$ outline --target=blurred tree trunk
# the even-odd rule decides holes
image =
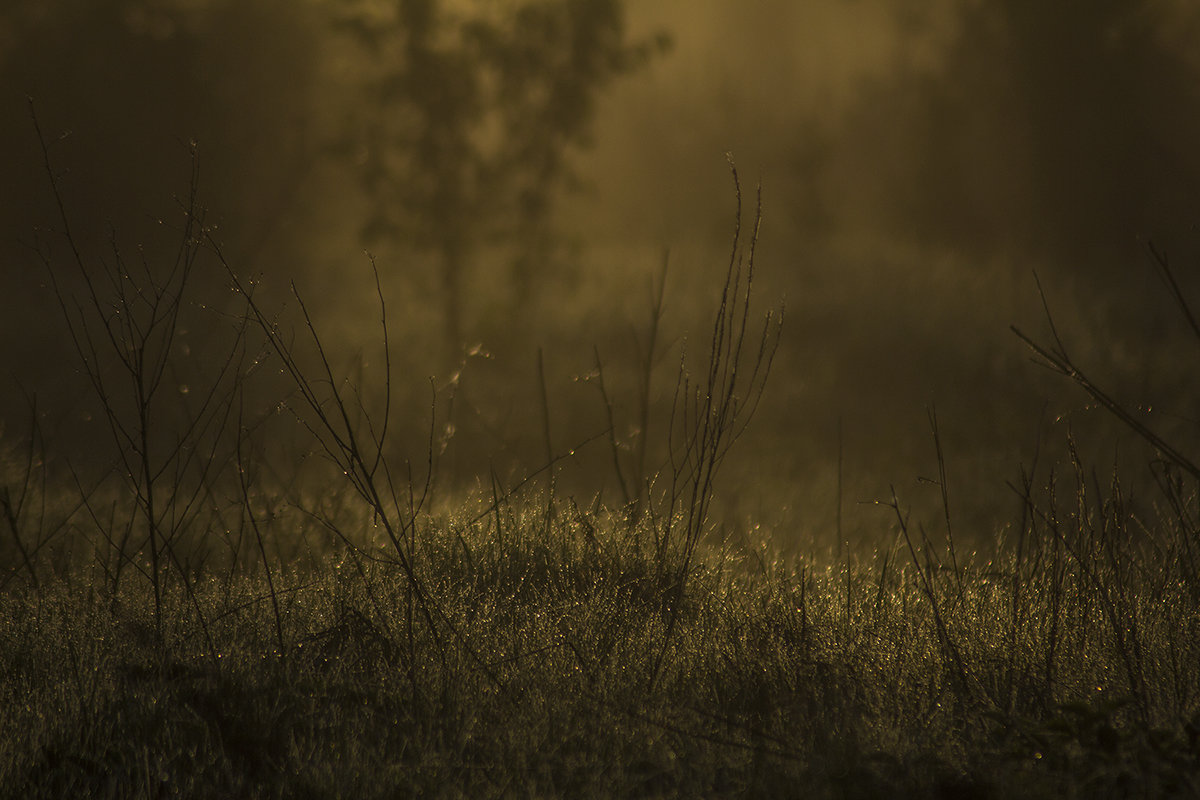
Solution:
[[[589,144],[599,92],[617,78],[639,69],[669,44],[663,35],[630,44],[624,31],[623,0],[518,0],[502,3],[457,4],[448,0],[393,0],[379,3],[371,10],[327,0],[331,26],[347,35],[359,51],[361,69],[348,72],[355,101],[347,105],[346,131],[335,149],[356,159],[364,189],[372,201],[372,215],[363,228],[364,239],[388,239],[424,250],[443,272],[437,278],[450,369],[459,363],[464,337],[472,334],[463,295],[477,256],[512,252],[510,287],[519,307],[533,296],[553,264],[550,216],[555,193],[574,185],[568,154]]]
[[[439,248],[442,262],[441,282],[443,317],[444,315],[445,358],[444,365],[447,370],[453,370],[463,356],[463,331],[462,327],[463,311],[462,284],[464,268],[468,260],[465,243],[460,236],[452,235],[444,238]]]

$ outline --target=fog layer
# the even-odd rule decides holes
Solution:
[[[670,0],[479,3],[246,0],[58,0],[0,10],[0,148],[5,184],[0,285],[5,340],[3,418],[10,439],[25,423],[34,393],[44,427],[71,442],[99,441],[48,273],[71,259],[33,119],[36,114],[78,246],[88,259],[162,259],[171,251],[194,168],[213,239],[236,270],[259,279],[264,298],[285,305],[292,280],[307,296],[338,354],[370,377],[380,364],[378,319],[368,249],[380,271],[402,369],[408,445],[420,449],[432,374],[448,479],[466,487],[493,468],[520,474],[537,468],[544,452],[535,360],[541,349],[554,439],[567,448],[606,424],[594,381],[597,356],[607,366],[626,443],[654,434],[631,423],[652,282],[667,257],[667,301],[653,393],[668,402],[683,344],[703,337],[733,234],[735,199],[726,153],[737,164],[747,219],[761,183],[764,212],[755,287],[764,309],[786,299],[785,341],[761,410],[728,470],[725,513],[732,524],[761,521],[795,542],[886,534],[887,516],[868,504],[897,488],[919,506],[932,496],[918,478],[936,470],[928,422],[935,409],[961,512],[985,539],[1016,503],[1002,486],[1043,442],[1063,442],[1067,426],[1102,425],[1081,397],[1030,363],[1009,325],[1046,335],[1044,300],[1085,361],[1137,406],[1186,404],[1174,316],[1146,261],[1148,240],[1172,252],[1186,291],[1195,288],[1200,192],[1200,15],[1186,2],[1142,0],[896,3],[883,0],[765,1],[746,4]],[[578,492],[612,490],[603,450],[575,458]],[[225,277],[211,265],[202,292],[219,308]],[[1193,431],[1168,414],[1153,421]]]

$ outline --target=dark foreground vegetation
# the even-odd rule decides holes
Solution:
[[[546,433],[544,465],[516,478],[493,474],[474,491],[438,494],[439,427],[431,422],[422,457],[407,460],[389,445],[394,419],[391,361],[364,381],[342,378],[300,296],[293,330],[226,261],[192,205],[173,266],[90,261],[68,246],[66,265],[48,260],[68,327],[111,433],[106,472],[54,468],[36,424],[25,439],[8,438],[0,497],[0,792],[7,797],[987,797],[1189,797],[1200,792],[1200,517],[1196,465],[1080,372],[1061,341],[1030,345],[1153,448],[1154,500],[1131,503],[1125,477],[1084,464],[1073,441],[1059,465],[1036,464],[1011,483],[1024,511],[986,557],[956,550],[951,513],[935,537],[910,521],[899,497],[880,508],[895,534],[891,548],[830,558],[779,555],[763,531],[734,536],[710,520],[720,467],[765,389],[778,337],[778,317],[752,314],[753,232],[737,236],[703,359],[680,366],[658,467],[618,443],[598,357],[597,377],[609,418],[599,442],[610,449],[620,503],[568,493],[554,483],[561,456]],[[186,381],[174,371],[179,320],[204,308],[189,299],[191,268],[202,261],[224,268],[241,306],[213,327],[229,341]],[[281,414],[264,415],[250,376],[261,362],[287,382]],[[274,432],[285,423],[305,433],[306,450],[289,454]]]
[[[428,619],[404,570],[378,550],[345,550],[288,570],[272,564],[272,580],[244,569],[199,576],[164,593],[162,630],[156,629],[150,585],[134,580],[113,595],[99,575],[44,576],[39,588],[10,586],[3,599],[2,784],[10,797],[393,797],[397,796],[1194,797],[1197,789],[1197,586],[1166,559],[1137,556],[1114,542],[1131,530],[1114,519],[1113,497],[1095,500],[1080,492],[1086,522],[1076,525],[1074,504],[1029,529],[1024,549],[994,562],[941,569],[888,552],[871,561],[824,567],[716,550],[695,561],[682,593],[653,554],[653,529],[568,506],[501,507],[480,522],[452,518],[420,525],[419,584],[437,604]]]
[[[169,581],[158,599],[142,571],[115,590],[101,566],[9,579],[0,610],[2,676],[0,784],[8,796],[313,796],[866,796],[1045,796],[1195,796],[1200,773],[1198,583],[1193,565],[1195,525],[1182,515],[1141,527],[1122,513],[1120,487],[1098,496],[1071,475],[1057,489],[1032,496],[1026,529],[991,563],[958,563],[902,540],[895,551],[839,565],[786,564],[769,553],[705,548],[683,574],[676,559],[656,555],[656,525],[562,503],[483,504],[416,525],[411,574],[392,548],[363,542],[301,557],[208,569]],[[258,542],[271,552],[299,549],[290,542]]]
[[[1147,536],[1119,517],[1120,495],[1097,498],[1072,485],[1057,512],[1044,497],[1021,542],[990,564],[938,565],[900,551],[832,567],[780,562],[765,552],[706,551],[690,568],[682,592],[673,562],[654,558],[654,528],[571,506],[502,505],[474,523],[462,515],[420,523],[416,583],[385,548],[346,548],[294,567],[206,571],[163,592],[160,628],[148,580],[130,580],[115,594],[97,569],[9,584],[0,613],[3,688],[0,781],[9,797],[394,797],[398,796],[1125,797],[1196,796],[1200,757],[1196,716],[1199,654],[1196,574],[1182,571],[1186,531],[1168,523],[1154,529],[1164,552],[1137,552],[1118,543],[1125,535]]]

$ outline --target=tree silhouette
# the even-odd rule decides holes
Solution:
[[[103,246],[110,228],[130,237],[188,177],[191,141],[200,145],[204,199],[220,220],[221,236],[244,264],[267,244],[262,242],[295,192],[291,182],[308,159],[306,133],[314,68],[311,54],[316,37],[309,14],[290,0],[50,0],[35,4],[18,3],[0,10],[0,148],[4,155],[9,192],[3,200],[6,221],[19,214],[24,231],[46,222],[46,177],[40,174],[25,98],[31,96],[48,131],[72,133],[58,149],[64,168],[75,170],[63,188]],[[283,237],[276,236],[269,247],[279,248]]]
[[[918,237],[978,248],[1013,247],[1043,253],[1073,265],[1119,259],[1121,247],[1136,246],[1137,236],[1179,232],[1196,219],[1184,220],[1182,209],[1194,210],[1200,197],[1200,161],[1193,146],[1200,132],[1200,84],[1194,59],[1169,36],[1171,28],[1194,22],[1200,11],[1161,0],[998,0],[960,4],[955,32],[936,70],[901,67],[892,78],[871,88],[861,102],[858,125],[877,134],[881,129],[908,148],[889,151],[903,165],[891,167],[891,180],[910,191],[894,223]]]
[[[1197,75],[1180,54],[1164,47],[1161,4],[1144,0],[1060,0],[1050,3],[1027,0],[1008,0],[988,5],[999,18],[1005,64],[1012,75],[1028,132],[1034,240],[1048,243],[1061,236],[1077,242],[1107,231],[1131,239],[1164,223],[1155,216],[1169,213],[1168,207],[1197,189],[1197,163],[1191,155],[1195,134],[1200,132],[1200,94],[1196,87]]]
[[[376,67],[365,79],[365,96],[340,143],[342,151],[358,155],[360,180],[374,205],[362,232],[368,241],[398,239],[434,254],[438,261],[446,343],[450,359],[457,359],[463,338],[462,291],[468,268],[482,246],[505,245],[514,251],[514,275],[518,299],[529,299],[548,249],[548,218],[554,193],[574,182],[567,160],[571,149],[587,145],[599,92],[617,77],[633,72],[666,47],[665,36],[632,43],[626,41],[621,0],[518,0],[506,3],[479,3],[467,14],[462,5],[438,0],[391,0],[385,3],[335,4],[330,8],[336,26],[361,47]]]

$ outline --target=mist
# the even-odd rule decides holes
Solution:
[[[595,377],[603,364],[622,443],[656,434],[637,426],[638,349],[645,340],[655,280],[666,263],[666,291],[649,424],[662,426],[684,344],[697,357],[729,256],[737,203],[727,153],[740,176],[743,225],[750,225],[760,185],[763,208],[754,290],[760,310],[786,305],[783,340],[761,407],[722,475],[722,521],[733,529],[760,524],[784,544],[886,541],[889,521],[874,504],[895,490],[935,517],[941,496],[921,479],[938,470],[929,419],[936,413],[957,514],[985,541],[1018,504],[1004,486],[1040,448],[1062,444],[1067,427],[1109,429],[1082,394],[1032,363],[1010,325],[1043,336],[1048,330],[1042,296],[1079,357],[1141,404],[1186,405],[1187,389],[1175,360],[1182,329],[1148,266],[1147,241],[1169,250],[1187,290],[1194,290],[1200,201],[1199,15],[1183,2],[909,3],[857,0],[739,4],[672,1],[576,4],[594,17],[595,41],[572,28],[596,58],[578,71],[577,95],[537,82],[559,54],[530,27],[527,67],[511,96],[484,80],[481,90],[504,100],[482,114],[450,103],[478,63],[448,57],[471,20],[489,20],[488,3],[425,4],[466,25],[432,48],[434,70],[407,84],[388,72],[407,42],[386,13],[407,4],[206,0],[64,0],[0,11],[1,143],[5,184],[2,256],[6,439],[27,425],[33,395],[43,428],[61,443],[102,441],[48,271],[71,261],[33,117],[40,126],[76,241],[86,258],[162,259],[173,251],[192,181],[224,258],[259,283],[261,301],[294,311],[293,281],[339,360],[376,379],[382,362],[373,257],[390,314],[402,443],[420,453],[433,415],[446,483],[471,491],[495,471],[516,480],[545,461],[545,427],[555,447],[580,451],[562,464],[562,487],[583,497],[615,491],[606,443],[592,437],[607,424]],[[221,270],[207,266],[196,307],[220,307],[228,295]],[[1097,448],[1115,458],[1130,440],[1111,430]],[[188,353],[203,352],[206,327],[191,328]],[[421,128],[436,108],[448,114],[444,129]],[[505,19],[485,31],[503,45]],[[451,142],[455,119],[471,129]],[[569,24],[550,14],[537,25]]]

